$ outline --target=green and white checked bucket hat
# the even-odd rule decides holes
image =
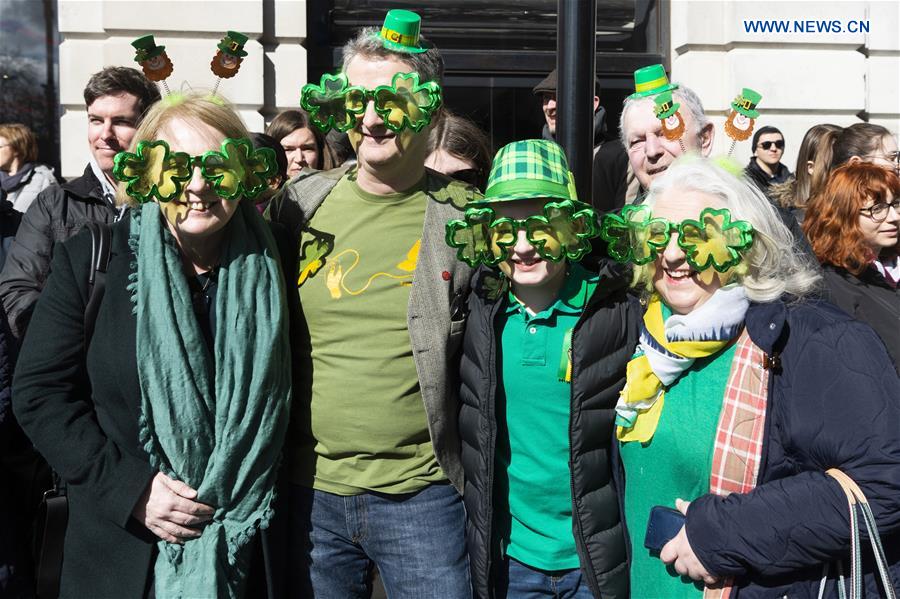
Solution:
[[[470,203],[472,205],[483,205],[514,200],[537,199],[571,200],[577,202],[577,195],[572,177],[563,149],[556,142],[540,139],[529,139],[510,143],[500,149],[495,156],[483,200]]]

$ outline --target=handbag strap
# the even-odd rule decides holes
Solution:
[[[856,483],[847,474],[833,467],[825,472],[837,481],[846,495],[850,512],[851,534],[851,599],[859,599],[862,595],[862,580],[860,534],[857,512],[858,507],[862,513],[872,547],[880,577],[888,599],[897,599],[887,566],[887,562],[875,519],[865,495]]]

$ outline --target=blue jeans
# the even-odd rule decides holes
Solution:
[[[388,597],[392,599],[466,599],[472,596],[467,553],[465,547],[465,513],[461,498],[451,484],[433,484],[416,493],[395,495],[369,493],[353,496],[342,496],[294,485],[291,489],[291,535],[289,552],[292,596],[322,599],[351,599],[369,597],[372,566],[377,566]]]
[[[566,599],[595,599],[582,575],[582,571],[578,568],[570,570],[546,571],[530,567],[511,558],[507,557],[505,567],[501,567],[495,590],[497,599],[534,599],[541,598]]]

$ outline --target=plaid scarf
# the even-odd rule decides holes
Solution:
[[[738,340],[727,384],[715,438],[709,492],[723,497],[733,493],[747,493],[757,486],[761,458],[767,408],[769,370],[764,367],[766,355],[750,338],[745,328]],[[726,579],[720,587],[704,589],[704,599],[729,599],[733,586],[733,579]]]

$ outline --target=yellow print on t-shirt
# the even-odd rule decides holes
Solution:
[[[360,253],[354,249],[347,249],[327,258],[325,266],[325,284],[333,299],[339,299],[345,294],[352,296],[356,296],[365,292],[375,280],[382,276],[399,281],[400,286],[407,286],[411,285],[418,258],[421,240],[417,240],[407,253],[406,257],[394,267],[402,274],[396,274],[385,272],[376,272],[371,275],[360,285],[354,288],[350,279],[358,284],[359,280],[351,275],[360,263]],[[342,260],[345,256],[353,259],[345,269]]]

